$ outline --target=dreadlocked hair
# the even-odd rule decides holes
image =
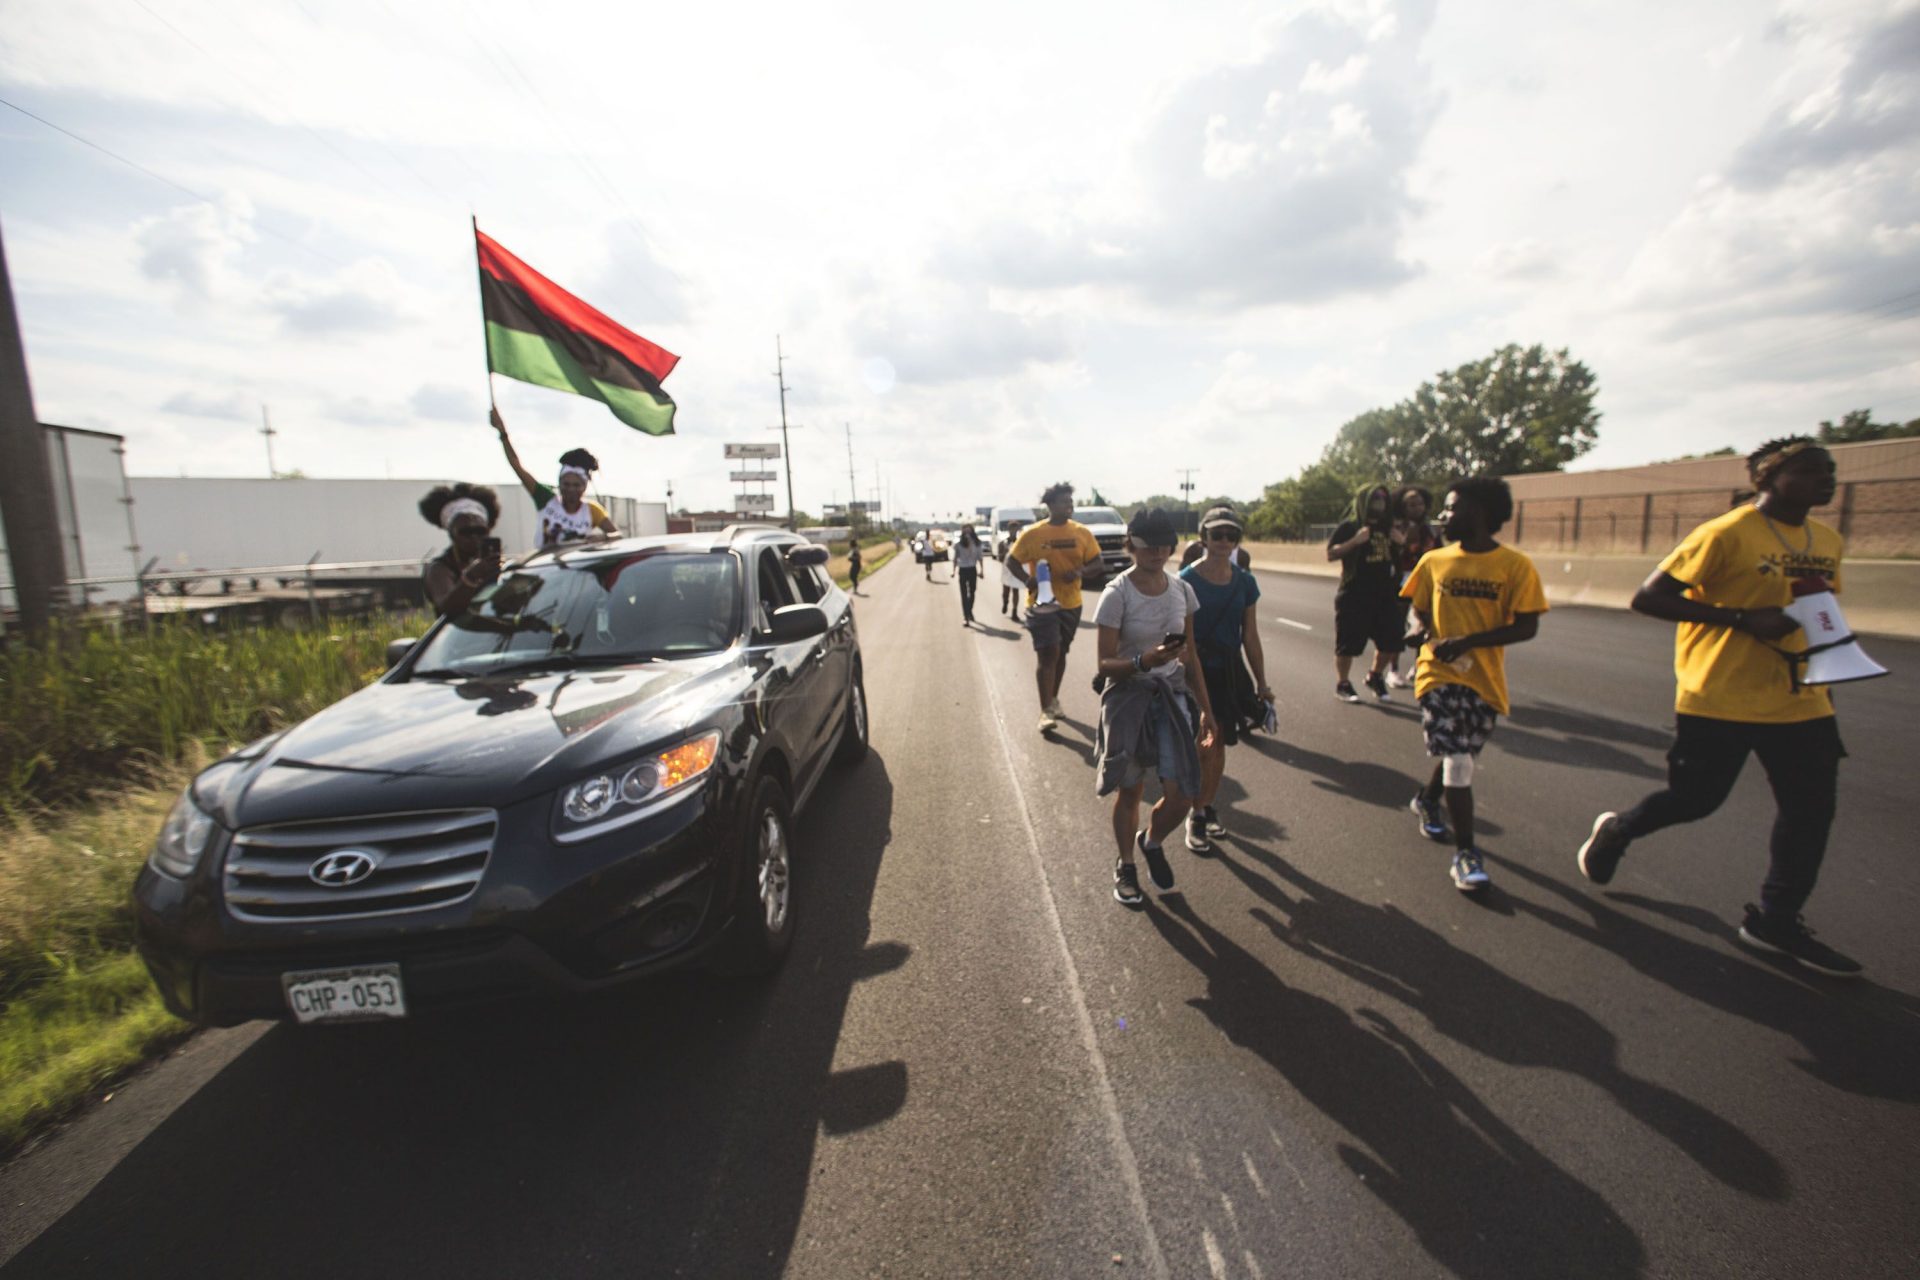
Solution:
[[[1810,447],[1820,447],[1814,438],[1803,435],[1794,435],[1769,440],[1759,446],[1748,455],[1746,461],[1750,480],[1757,488],[1790,457]]]
[[[1062,481],[1049,486],[1041,496],[1041,503],[1050,504],[1059,498],[1070,498],[1074,492],[1074,487],[1070,482]]]
[[[1487,476],[1472,476],[1455,481],[1448,490],[1479,508],[1485,516],[1488,534],[1497,533],[1512,516],[1514,503],[1509,485],[1502,478]]]
[[[559,465],[578,467],[589,472],[597,471],[600,465],[594,455],[583,448],[576,448],[568,451],[559,457]]]
[[[453,485],[440,485],[430,490],[419,502],[418,509],[425,520],[436,527],[440,526],[440,514],[449,502],[463,498],[479,502],[488,512],[488,529],[497,523],[501,508],[497,492],[490,486],[460,482]]]

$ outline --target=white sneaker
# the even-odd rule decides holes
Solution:
[[[1413,681],[1397,670],[1392,670],[1387,674],[1386,681],[1389,687],[1403,689],[1412,687]]]
[[[1057,718],[1049,711],[1043,710],[1039,716],[1037,728],[1039,732],[1044,735],[1052,732],[1057,726]]]
[[[1064,717],[1064,711],[1057,697],[1046,707],[1046,713],[1057,720]]]

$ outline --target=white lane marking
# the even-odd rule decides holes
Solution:
[[[1250,1273],[1254,1280],[1264,1280],[1264,1274],[1251,1250],[1243,1250],[1243,1257]]]
[[[1306,1181],[1287,1153],[1286,1149],[1279,1135],[1269,1126],[1270,1138],[1290,1172],[1292,1172],[1303,1193],[1311,1193]]]
[[[1016,764],[996,685],[986,666],[984,646],[973,646],[1001,744],[1008,777],[1013,781],[1033,868],[1043,888],[1043,905],[1064,968],[1078,1031],[1094,1071],[1096,1092],[1131,1206],[1144,1234],[1151,1273],[1165,1280],[1171,1275],[1151,1219],[1138,1166],[1086,1002],[1078,969],[1071,954],[1045,863],[1021,773]],[[1214,1257],[1218,1257],[1218,1249],[1207,1237]]]
[[[1249,1153],[1243,1151],[1242,1155],[1243,1165],[1250,1181],[1262,1199],[1271,1197]]]
[[[1276,616],[1274,620],[1284,625],[1303,631],[1311,632],[1314,628],[1310,625],[1287,618]]]
[[[1203,1229],[1202,1242],[1206,1254],[1210,1275],[1216,1280],[1225,1280],[1228,1274],[1225,1258],[1211,1230]]]

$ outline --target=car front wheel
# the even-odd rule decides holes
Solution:
[[[791,857],[791,821],[787,797],[776,778],[762,777],[755,786],[749,817],[740,852],[741,862],[732,928],[736,941],[722,967],[727,972],[745,975],[765,975],[777,970],[790,945],[794,921]]]

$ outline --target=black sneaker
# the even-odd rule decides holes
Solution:
[[[1386,702],[1390,700],[1390,694],[1383,676],[1379,673],[1371,673],[1363,679],[1365,684],[1374,695],[1379,702]]]
[[[1229,833],[1220,820],[1215,806],[1206,806],[1202,812],[1207,834],[1213,838],[1223,837]]]
[[[1440,804],[1429,799],[1424,791],[1419,791],[1410,802],[1409,808],[1419,820],[1421,832],[1428,839],[1440,842],[1448,840],[1450,836]]]
[[[1746,917],[1738,932],[1739,939],[1751,945],[1789,956],[1804,966],[1832,977],[1853,978],[1861,975],[1864,966],[1851,958],[1816,940],[1799,915],[1784,919],[1768,916],[1750,904],[1745,907]]]
[[[1137,869],[1134,865],[1116,860],[1114,875],[1113,895],[1116,901],[1125,906],[1136,907],[1143,904],[1144,896],[1138,881]]]
[[[1595,819],[1591,833],[1578,852],[1578,864],[1584,877],[1596,885],[1605,885],[1611,881],[1630,841],[1619,829],[1619,816],[1612,812],[1604,812]]]
[[[1172,890],[1175,883],[1174,873],[1166,858],[1163,846],[1149,845],[1146,841],[1146,829],[1136,833],[1136,849],[1146,862],[1151,880],[1162,891]]]
[[[1184,842],[1187,849],[1198,855],[1206,855],[1213,851],[1208,835],[1205,819],[1201,811],[1195,810],[1185,820],[1185,833]]]
[[[1336,684],[1336,698],[1347,703],[1359,703],[1361,699],[1350,681],[1341,681]]]

